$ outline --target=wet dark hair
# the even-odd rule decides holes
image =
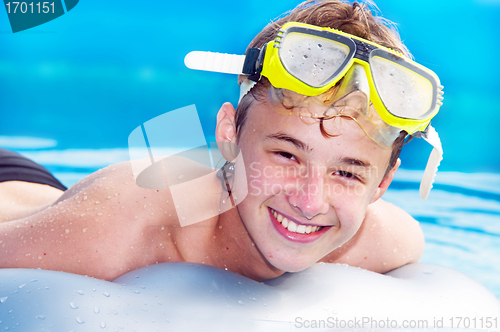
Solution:
[[[292,10],[268,25],[254,38],[247,48],[261,48],[268,42],[274,39],[279,29],[287,22],[299,22],[322,27],[330,27],[374,42],[397,51],[411,59],[411,55],[401,41],[394,23],[380,17],[375,17],[367,5],[363,4],[329,0],[317,1],[310,0],[302,3]],[[268,92],[271,85],[267,78],[262,77],[248,94],[242,98],[236,110],[236,131],[238,140],[248,115],[248,111],[255,102],[265,102],[268,98]],[[384,178],[396,164],[407,135],[406,131],[401,131],[400,135],[394,142],[392,146],[392,152]],[[320,120],[320,129],[325,138],[332,137],[324,129]],[[239,84],[244,80],[246,76],[239,76]],[[336,90],[336,86],[331,89]],[[372,2],[372,6],[376,8]]]

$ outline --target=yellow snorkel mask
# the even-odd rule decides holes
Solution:
[[[292,92],[307,97],[293,105],[297,110],[307,108],[307,98],[321,95],[339,83],[338,100],[332,100],[330,107],[322,114],[307,114],[300,112],[295,115],[320,119],[346,115],[356,121],[370,138],[384,148],[389,148],[402,130],[415,137],[422,137],[434,147],[426,167],[420,188],[421,198],[427,199],[439,164],[442,159],[442,149],[439,137],[430,123],[442,104],[442,87],[436,74],[430,70],[404,57],[400,53],[372,42],[334,29],[319,27],[302,23],[288,22],[280,29],[275,39],[269,42],[261,49],[249,49],[245,56],[205,52],[190,52],[184,60],[187,67],[194,69],[249,75],[241,85],[240,100],[256,83],[264,75],[272,84],[271,93],[283,102]],[[357,98],[358,107],[347,107],[353,98]]]

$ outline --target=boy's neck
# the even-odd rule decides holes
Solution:
[[[271,279],[282,275],[285,271],[280,270],[271,265],[259,251],[253,242],[241,220],[237,208],[234,208],[220,215],[215,225],[214,232],[215,239],[213,249],[214,256],[212,257],[214,266],[234,272],[257,281],[261,281]]]

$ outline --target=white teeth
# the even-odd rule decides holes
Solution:
[[[310,225],[308,225],[305,230],[305,231],[307,234],[311,233],[312,229],[312,226]]]
[[[271,210],[274,216],[282,225],[285,228],[292,232],[303,234],[309,234],[320,230],[321,228],[320,226],[304,225],[298,225],[294,222],[281,215],[275,211]]]
[[[306,226],[304,225],[299,225],[297,228],[296,232],[299,233],[304,234],[306,231]]]

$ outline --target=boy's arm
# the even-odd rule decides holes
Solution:
[[[148,220],[154,212],[159,217],[159,204],[149,198],[159,196],[155,191],[141,190],[131,190],[127,184],[133,180],[130,168],[127,164],[119,164],[92,174],[66,191],[54,205],[34,215],[21,219],[0,223],[0,268],[38,268],[75,273],[105,279],[112,279],[136,267],[138,261],[143,260],[148,264],[157,260],[145,254],[141,256],[142,250],[147,251],[147,245],[153,246],[151,239],[146,244],[141,234],[155,231],[156,227],[144,227],[142,220]],[[143,207],[148,204],[148,209]]]
[[[355,236],[343,245],[323,258],[320,262],[339,263],[344,263],[380,273],[384,273],[409,263],[417,262],[423,253],[424,245],[424,236],[418,222],[402,209],[381,199],[380,199],[368,206],[366,218]]]

